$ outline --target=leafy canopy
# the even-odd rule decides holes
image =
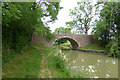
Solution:
[[[98,8],[100,4],[103,4],[103,8],[100,13],[100,19],[96,21],[96,26],[93,30],[93,32],[92,32],[95,38],[98,38],[99,41],[102,46],[106,47],[107,51],[108,51],[108,55],[111,56],[112,56],[116,57],[120,55],[118,49],[119,48],[118,44],[120,44],[120,42],[118,42],[120,37],[119,38],[120,34],[119,36],[120,26],[120,21],[119,23],[120,18],[118,17],[120,17],[119,13],[120,15],[119,9],[120,11],[120,2],[106,2],[102,3],[98,3]]]
[[[20,51],[23,47],[30,44],[32,37],[35,34],[40,34],[42,36],[46,36],[47,38],[47,40],[52,38],[53,36],[50,31],[49,27],[47,26],[45,21],[43,19],[44,17],[48,17],[51,19],[46,21],[48,22],[46,23],[50,22],[54,22],[57,18],[58,11],[60,10],[60,7],[58,2],[53,3],[47,2],[40,3],[32,2],[24,2],[26,3],[20,2],[3,2],[2,5],[2,25],[3,29],[2,33],[3,37],[2,38],[3,44],[6,44],[8,48],[13,49],[16,51]],[[44,8],[45,7],[47,8]]]
[[[80,31],[81,34],[81,32],[87,34],[88,34],[88,30],[90,29],[91,23],[93,16],[93,6],[91,2],[77,2],[77,7],[74,8],[74,10],[70,10],[70,15],[73,20],[68,22],[66,22],[66,24],[67,26],[73,28],[71,29],[75,28],[77,28],[75,29]]]

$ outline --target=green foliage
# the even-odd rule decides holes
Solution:
[[[12,50],[18,51],[22,50],[23,47],[30,44],[31,40],[32,37],[34,33],[40,34],[40,35],[44,37],[47,36],[47,40],[52,39],[53,35],[51,35],[51,33],[49,29],[46,24],[46,23],[50,22],[54,22],[57,18],[58,11],[60,10],[59,4],[57,1],[56,3],[44,2],[40,4],[41,3],[31,2],[25,2],[27,3],[19,2],[3,2],[2,5],[2,22],[3,20],[2,25],[3,28],[2,33],[3,37],[2,38],[3,43],[8,45],[9,47],[9,49],[14,49]],[[46,22],[42,19],[46,17],[51,17],[49,18],[51,19]],[[43,8],[43,4],[45,7],[47,8]]]
[[[100,20],[97,22],[96,23],[96,27],[93,28],[94,31],[92,32],[94,36],[94,37],[98,39],[100,43],[103,43],[100,45],[104,46],[107,44],[108,44],[109,38],[108,39],[109,32],[109,28],[107,23],[104,17],[104,21]],[[100,25],[103,24],[105,25]],[[103,45],[103,44],[104,44],[105,45]]]
[[[61,58],[60,60],[60,57],[57,57],[56,60],[57,64],[56,62],[56,65],[55,65],[58,70],[61,70],[65,68],[64,62]]]
[[[58,29],[57,27],[53,33],[56,34],[71,34],[71,28],[69,28],[59,27]]]
[[[98,8],[100,4],[103,4],[103,8],[100,12],[100,17],[99,15],[100,19],[98,20],[96,20],[96,25],[95,23],[96,27],[94,29],[93,27],[93,32],[92,32],[94,36],[94,37],[98,39],[101,45],[107,48],[108,54],[109,56],[118,57],[119,53],[118,55],[118,49],[119,45],[118,47],[119,41],[118,43],[119,39],[118,41],[120,35],[119,34],[120,29],[119,25],[120,27],[120,21],[119,23],[120,18],[118,17],[120,17],[119,13],[120,7],[120,2],[107,2],[103,3],[98,3]]]
[[[15,20],[21,19],[22,15],[21,16],[21,11],[17,9],[19,9],[23,7],[21,5],[17,5],[20,3],[4,3],[6,2],[2,3],[3,4],[2,7],[2,22],[3,20],[2,24],[3,26],[7,26],[8,28],[10,21],[11,23],[10,19]]]
[[[2,23],[2,12],[1,1],[0,4],[0,26]]]
[[[52,75],[52,78],[69,78],[71,77],[69,72],[66,68],[66,66],[64,62],[60,56],[54,54],[56,54],[60,51],[57,49],[55,51],[55,49],[47,47],[47,46],[35,44],[31,44],[34,46],[36,46],[40,48],[40,50],[38,50],[31,46],[27,49],[26,48],[23,52],[23,54],[18,54],[18,52],[15,52],[16,55],[9,61],[8,61],[2,65],[3,67],[2,72],[3,70],[3,78],[39,78],[40,76],[40,72],[43,68],[42,67],[44,66],[41,66],[41,62],[43,58],[41,55],[42,54],[46,55],[44,56],[47,57],[51,51],[54,51],[49,57],[44,60],[48,61],[48,69],[50,69],[51,73],[55,73],[50,75]],[[45,74],[44,76],[46,78],[47,78]],[[55,66],[57,65],[60,67]],[[10,72],[11,74],[8,73]],[[7,58],[9,58],[8,56]],[[5,60],[4,58],[3,60]],[[44,68],[46,68],[45,66]],[[49,74],[48,72],[47,74]],[[11,53],[12,55],[12,52]]]
[[[106,49],[102,47],[97,43],[93,44],[91,44],[84,47],[79,48],[82,49],[94,50],[104,50]]]
[[[93,16],[93,6],[91,2],[77,2],[77,7],[74,8],[74,10],[70,10],[70,16],[74,19],[72,21],[66,22],[66,25],[69,27],[74,28],[80,32],[80,34],[83,33],[88,34],[88,29],[89,31],[91,23]]]
[[[51,33],[49,33],[46,38],[46,39],[48,42],[54,38],[55,38],[55,35]]]
[[[36,12],[38,11],[33,10],[31,6],[34,3],[19,3],[15,2],[17,3],[3,3],[2,9],[3,11],[3,16],[2,14],[3,20],[3,25],[2,23],[3,31],[2,30],[3,38],[3,43],[9,44],[7,45],[9,46],[16,51],[20,51],[25,45],[29,44],[31,40],[31,36],[33,33],[33,27],[37,22],[36,23],[37,19],[38,16],[36,16]]]
[[[70,34],[71,32],[71,28],[70,28],[58,27],[60,28],[56,28],[54,32],[54,34]],[[61,38],[55,41],[55,43],[56,41],[58,45],[63,44],[61,43],[66,43],[67,41],[67,39]]]
[[[60,49],[70,49],[71,44],[67,39],[67,42],[60,44]]]
[[[56,71],[51,73],[56,73],[51,75],[55,77],[53,78],[71,78],[72,77],[70,73],[66,67],[65,63],[62,57],[54,54],[50,54],[53,56],[49,57],[48,56],[48,61],[50,61],[48,65],[50,70],[52,71]]]
[[[61,43],[58,45],[58,42],[54,42],[53,46],[56,48],[61,49],[70,49],[71,44],[67,39],[67,42]]]
[[[109,42],[106,46],[106,48],[108,52],[108,56],[118,57],[120,53],[119,54],[118,47],[118,40],[114,40],[113,38],[113,40]]]
[[[63,45],[70,46],[71,44],[67,39],[67,42],[60,45]]]
[[[43,8],[44,16],[46,17],[50,16],[50,20],[46,21],[46,25],[48,22],[53,22],[57,19],[57,15],[60,9],[61,9],[63,8],[59,6],[59,2],[43,2],[41,6],[43,5],[44,6],[45,4],[46,8],[43,7],[42,10]]]
[[[9,46],[7,44],[3,44],[2,47],[2,64],[4,64],[8,62],[12,59],[19,54],[20,55],[22,55],[24,52],[25,51],[30,49],[31,47],[31,45],[28,45],[24,46],[24,47],[21,51],[17,52],[16,52],[13,50],[9,49]]]
[[[59,45],[63,43],[66,43],[67,41],[67,39],[63,38],[61,38],[55,41],[55,42],[59,43],[57,44]]]
[[[16,54],[14,50],[12,50],[8,49],[8,45],[3,44],[2,49],[2,64],[4,64],[14,57]]]
[[[6,63],[5,61],[5,59],[3,59],[4,65],[3,63],[4,68],[2,70],[4,74],[7,74],[2,76],[4,77],[2,78],[37,78],[39,73],[39,70],[42,68],[38,65],[40,65],[40,61],[42,60],[42,56],[40,55],[41,53],[37,50],[30,46],[29,49],[24,50],[23,53],[24,54],[19,54],[18,52],[12,53],[11,51],[11,57],[14,53],[16,55],[8,61]],[[7,58],[10,58],[10,56],[7,56]],[[12,74],[9,74],[9,70],[11,73]],[[35,53],[37,54],[34,54]]]

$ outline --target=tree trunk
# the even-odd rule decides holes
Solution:
[[[85,34],[88,35],[88,30],[85,30]]]

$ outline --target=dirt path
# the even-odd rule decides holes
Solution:
[[[42,55],[41,66],[40,64],[41,68],[39,76],[39,78],[50,78],[50,80],[51,80],[52,76],[50,69],[48,67],[48,63],[47,59],[53,52],[52,50],[47,57],[46,55],[45,57],[44,53],[40,54]],[[38,47],[35,46],[33,47],[39,50],[42,50]]]

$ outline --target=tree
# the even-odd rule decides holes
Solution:
[[[70,10],[70,16],[74,19],[72,21],[68,22],[66,22],[66,25],[69,27],[76,28],[77,31],[78,29],[81,33],[81,31],[86,34],[88,34],[88,30],[90,29],[91,23],[93,16],[93,6],[91,2],[77,2],[77,7],[74,8],[74,10]]]
[[[63,38],[61,38],[55,41],[55,43],[56,41],[58,45],[63,44],[61,43],[66,43],[67,41],[67,39]]]
[[[70,34],[71,32],[71,28],[70,28],[58,27],[60,28],[56,28],[54,32],[56,34]]]
[[[108,55],[110,56],[114,56],[115,57],[119,55],[118,52],[118,42],[119,34],[120,24],[119,19],[120,21],[119,17],[120,17],[119,13],[120,15],[119,9],[120,11],[120,2],[107,2],[103,3],[99,3],[97,4],[102,4],[104,5],[103,8],[100,13],[100,20],[96,21],[96,26],[93,30],[93,34],[96,39],[97,37],[100,42],[101,45],[102,43],[102,46],[106,47],[107,51],[108,51]]]
[[[32,37],[33,33],[38,33],[43,36],[50,36],[48,37],[49,39],[51,38],[50,35],[51,35],[50,31],[48,27],[47,28],[44,20],[43,22],[43,18],[45,17],[49,17],[51,19],[48,21],[53,22],[57,19],[58,10],[59,11],[60,9],[59,4],[58,2],[54,3],[46,2],[42,3],[42,5],[38,4],[40,3],[32,2],[28,2],[24,3],[20,2],[3,2],[2,5],[2,19],[3,17],[2,22],[3,20],[2,27],[2,36],[3,34],[2,38],[3,44],[7,44],[7,47],[8,45],[10,49],[14,49],[15,51],[19,51],[25,46],[29,44],[30,44]],[[43,8],[44,5],[47,8]]]

